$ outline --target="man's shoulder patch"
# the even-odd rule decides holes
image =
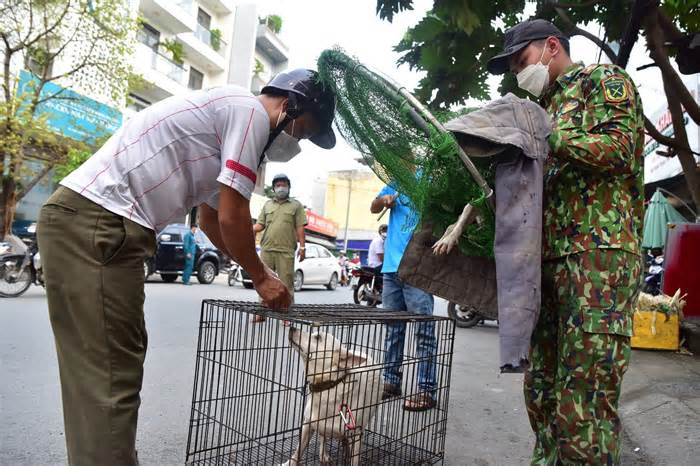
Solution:
[[[606,102],[617,103],[625,101],[629,98],[629,96],[626,83],[624,78],[620,76],[613,76],[615,75],[604,78],[601,83]]]

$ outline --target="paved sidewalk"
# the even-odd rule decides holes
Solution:
[[[482,326],[471,329],[457,329],[450,406],[446,465],[527,465],[534,441],[524,408],[522,392],[522,375],[496,373],[497,355],[497,328],[493,326]],[[674,353],[634,350],[630,368],[624,379],[621,407],[624,428],[622,466],[645,466],[650,465],[688,466],[700,464],[700,357]]]

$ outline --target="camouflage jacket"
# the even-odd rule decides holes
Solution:
[[[639,254],[643,221],[643,163],[644,119],[641,100],[633,82],[623,69],[613,65],[590,65],[574,64],[565,71],[547,91],[540,103],[552,117],[553,131],[549,139],[551,152],[545,164],[543,219],[543,259],[550,259],[599,248],[619,249]]]

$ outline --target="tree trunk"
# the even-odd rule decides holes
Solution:
[[[700,179],[697,172],[697,164],[689,144],[683,114],[682,98],[677,87],[679,78],[672,69],[673,77],[667,70],[671,67],[669,59],[665,49],[663,32],[658,22],[658,13],[648,15],[645,21],[647,44],[651,57],[660,68],[662,72],[662,79],[674,130],[674,140],[678,143],[674,150],[678,157],[686,180],[687,186],[697,210],[700,206]],[[688,92],[684,86],[683,92]]]
[[[12,176],[4,176],[2,179],[2,192],[0,195],[0,212],[1,216],[0,229],[0,239],[4,238],[7,234],[11,232],[11,226],[14,219],[16,208],[16,182]]]
[[[671,114],[674,131],[674,139],[680,142],[682,146],[687,147],[689,144],[683,114],[683,109],[675,90],[665,79],[663,79],[665,92],[667,97],[669,110]],[[690,150],[682,149],[678,149],[676,152],[684,172],[686,182],[697,212],[700,207],[700,181],[697,171],[697,164],[694,155]],[[700,222],[700,217],[695,219]]]

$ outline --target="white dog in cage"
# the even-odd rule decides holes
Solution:
[[[289,340],[292,347],[299,352],[305,363],[307,380],[309,384],[310,397],[305,406],[301,436],[298,447],[290,459],[283,466],[297,466],[302,458],[314,431],[318,434],[319,457],[323,465],[331,461],[325,440],[330,437],[342,440],[346,453],[350,453],[352,466],[360,466],[360,461],[363,427],[369,424],[380,401],[382,392],[381,371],[367,355],[356,353],[348,349],[339,340],[329,333],[319,332],[309,333],[292,327],[289,331]]]

